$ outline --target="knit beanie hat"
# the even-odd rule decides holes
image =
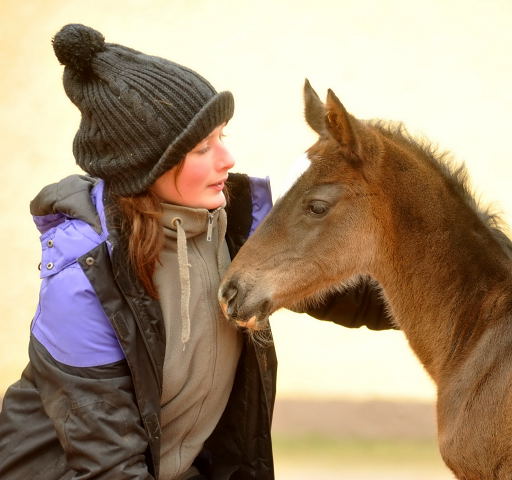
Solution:
[[[77,164],[90,175],[104,179],[107,187],[114,193],[121,195],[134,195],[146,191],[160,175],[179,163],[181,159],[214,129],[231,118],[234,110],[234,101],[231,92],[217,93],[209,82],[193,70],[162,58],[151,56],[117,44],[105,43],[103,35],[90,27],[78,24],[70,24],[63,27],[53,38],[53,47],[58,60],[65,65],[63,83],[68,96],[81,112],[81,121],[73,143],[73,151]]]

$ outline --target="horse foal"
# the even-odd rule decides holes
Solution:
[[[240,324],[251,320],[251,326],[259,328],[267,321],[269,314],[282,307],[295,308],[330,292],[370,278],[378,283],[393,319],[405,334],[412,348],[438,387],[437,411],[440,454],[459,480],[511,480],[512,473],[512,248],[496,217],[479,208],[468,189],[464,169],[453,167],[431,149],[414,141],[401,127],[391,127],[381,122],[359,120],[348,113],[333,92],[329,90],[325,105],[306,81],[304,93],[306,120],[320,138],[307,152],[311,165],[281,200],[235,258],[220,287],[219,300],[227,317]]]

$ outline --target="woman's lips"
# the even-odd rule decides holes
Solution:
[[[209,187],[220,191],[223,190],[223,189],[225,185],[225,180],[222,180],[218,182],[213,184],[210,184]]]

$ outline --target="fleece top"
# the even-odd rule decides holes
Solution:
[[[154,276],[154,281],[158,291],[166,330],[166,348],[163,373],[163,390],[161,400],[161,463],[160,478],[165,480],[186,479],[191,472],[191,465],[218,422],[227,403],[233,384],[242,342],[240,332],[224,319],[217,302],[217,292],[221,277],[229,265],[230,257],[225,240],[226,224],[226,214],[223,208],[213,211],[163,204],[162,224],[164,233],[164,243]]]

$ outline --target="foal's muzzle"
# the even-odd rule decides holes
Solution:
[[[225,317],[240,327],[247,328],[253,330],[259,330],[265,328],[268,322],[268,317],[271,312],[271,304],[270,300],[259,296],[256,288],[244,286],[242,282],[238,281],[234,278],[231,278],[221,284],[218,293],[218,300],[222,311]]]

